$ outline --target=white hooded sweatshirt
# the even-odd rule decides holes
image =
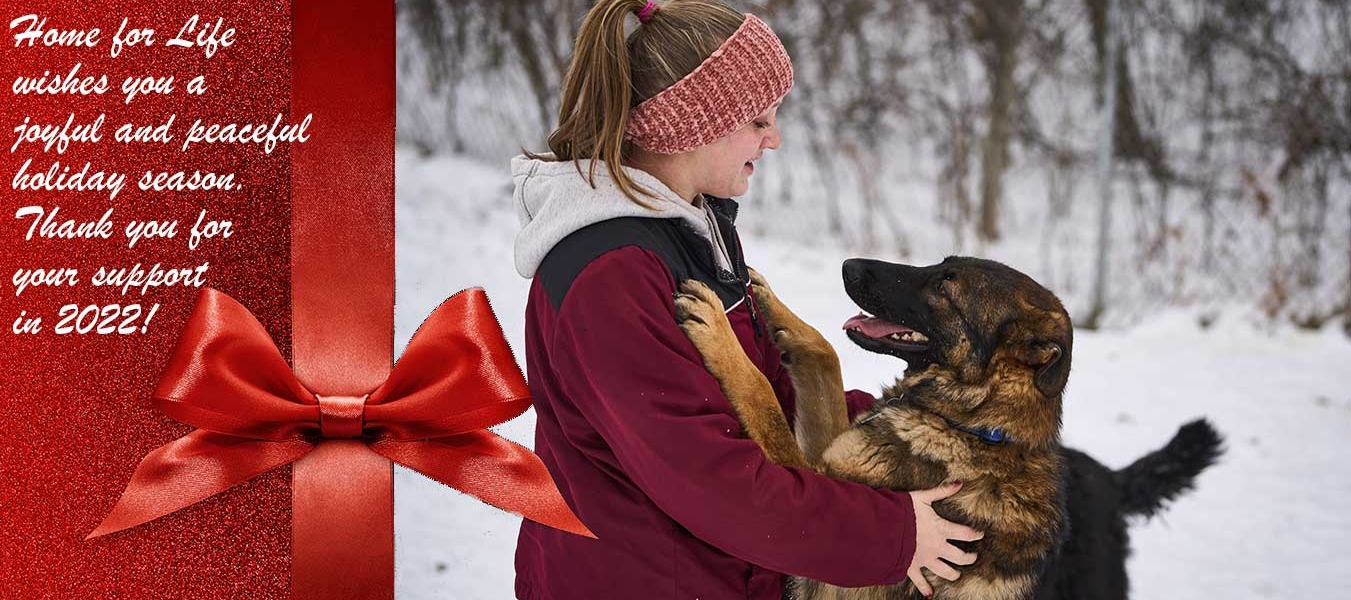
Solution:
[[[653,193],[656,197],[640,196],[652,209],[635,203],[622,193],[610,175],[604,162],[596,161],[594,189],[583,174],[589,172],[592,160],[581,160],[581,174],[572,161],[548,161],[520,155],[512,159],[511,164],[514,186],[514,203],[522,228],[515,238],[514,250],[516,271],[523,277],[533,277],[544,258],[555,245],[570,234],[592,224],[619,217],[678,218],[686,223],[715,249],[714,255],[722,269],[731,271],[731,261],[708,203],[696,197],[696,205],[686,201],[654,176],[642,170],[620,166],[634,182]]]

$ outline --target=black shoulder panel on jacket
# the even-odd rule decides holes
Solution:
[[[635,217],[621,217],[592,224],[568,235],[551,249],[542,261],[537,273],[554,309],[558,310],[572,283],[588,264],[609,251],[629,246],[637,246],[648,250],[661,259],[671,273],[675,287],[685,279],[697,279],[716,291],[726,307],[731,307],[744,297],[744,282],[728,272],[720,273],[713,261],[712,250],[707,241],[678,219],[659,219]]]

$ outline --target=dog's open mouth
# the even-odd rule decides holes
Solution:
[[[843,326],[850,338],[871,351],[884,351],[891,349],[906,352],[914,352],[928,350],[930,339],[923,333],[902,325],[884,320],[864,313],[860,313],[846,321]]]

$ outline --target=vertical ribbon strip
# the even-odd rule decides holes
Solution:
[[[320,397],[359,397],[373,391],[390,371],[393,353],[394,237],[394,2],[387,0],[354,0],[350,2],[293,1],[292,6],[292,117],[312,112],[316,126],[308,142],[292,146],[292,267],[293,367],[300,382]],[[393,600],[394,557],[392,464],[356,440],[330,440],[322,443],[293,466],[292,590],[294,600],[370,599]],[[331,528],[340,523],[345,540],[338,543]]]

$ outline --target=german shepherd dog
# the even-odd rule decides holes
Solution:
[[[752,272],[752,292],[792,378],[796,393],[796,435],[790,430],[769,384],[741,351],[716,295],[697,282],[685,282],[676,301],[677,318],[734,408],[747,434],[778,464],[810,468],[830,476],[897,490],[921,490],[959,479],[965,483],[958,493],[932,505],[939,516],[986,532],[981,541],[953,543],[980,556],[953,582],[925,573],[936,598],[996,600],[1070,598],[1125,599],[1126,515],[1151,513],[1191,486],[1194,477],[1220,453],[1219,437],[1203,419],[1184,426],[1168,446],[1115,473],[1084,454],[1060,446],[1061,397],[1069,376],[1073,332],[1070,318],[1055,295],[1020,272],[994,261],[953,256],[937,265],[922,268],[861,259],[846,260],[843,270],[846,292],[864,312],[846,322],[847,336],[862,349],[905,359],[906,372],[866,414],[849,424],[838,357],[827,341],[782,304],[758,273]],[[794,577],[787,594],[791,599],[920,599],[913,582],[867,588],[842,588]]]

